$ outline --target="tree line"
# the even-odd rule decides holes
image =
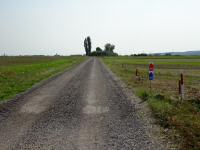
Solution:
[[[115,46],[115,45],[109,43],[105,44],[104,49],[102,49],[99,47],[97,47],[95,51],[91,51],[92,49],[92,44],[91,39],[88,35],[88,37],[86,37],[84,41],[84,45],[85,51],[87,56],[118,56],[118,54],[114,52]]]

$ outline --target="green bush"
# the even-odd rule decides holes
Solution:
[[[150,93],[149,93],[145,90],[141,88],[142,89],[137,89],[136,94],[137,92],[137,94],[143,101],[147,101],[150,97],[151,96]]]

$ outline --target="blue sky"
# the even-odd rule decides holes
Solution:
[[[83,42],[84,38],[89,35],[92,39],[93,49],[99,46],[103,48],[104,44],[108,42],[113,43],[116,47],[116,52],[123,54],[131,54],[145,52],[149,53],[152,52],[179,51],[196,50],[200,50],[200,8],[199,10],[200,0],[0,0],[0,54],[6,53],[10,55],[27,54],[42,54],[53,55],[57,53],[62,55],[77,54],[84,54]]]

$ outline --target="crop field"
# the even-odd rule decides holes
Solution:
[[[129,88],[133,89],[134,93],[142,99],[142,100],[147,101],[154,115],[157,119],[157,122],[165,128],[163,129],[172,129],[170,130],[163,130],[171,139],[177,141],[175,147],[178,147],[180,149],[199,149],[200,145],[200,56],[149,56],[147,57],[106,57],[102,58],[109,68],[127,84]],[[148,67],[150,62],[153,62],[155,65],[155,79],[152,83],[152,89],[150,93],[150,82],[148,79]],[[184,99],[182,100],[180,99],[178,83],[182,72],[184,79]],[[136,68],[138,71],[138,77],[136,77]]]
[[[17,94],[23,92],[34,85],[42,80],[46,79],[75,65],[81,62],[87,58],[79,56],[61,57],[48,57],[42,56],[12,57],[11,57],[4,56],[0,57],[0,101],[6,100],[11,98],[15,96]]]

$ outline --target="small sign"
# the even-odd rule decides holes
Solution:
[[[154,74],[154,64],[152,63],[150,63],[149,68],[149,80],[154,80],[155,75]]]
[[[149,71],[154,71],[154,64],[152,63],[150,63],[149,67]]]
[[[154,73],[155,72],[151,71],[149,73],[149,80],[154,80]]]

